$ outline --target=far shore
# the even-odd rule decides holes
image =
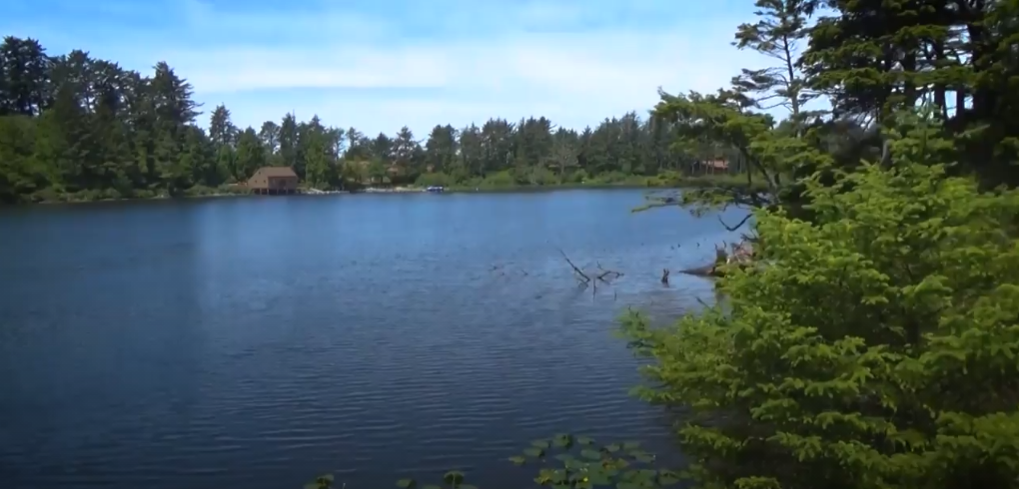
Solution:
[[[674,185],[651,185],[632,182],[605,183],[601,182],[559,184],[555,185],[521,185],[475,186],[456,185],[445,187],[443,193],[455,193],[459,194],[470,193],[480,194],[491,193],[525,193],[567,190],[602,189],[631,189],[664,190],[690,188],[701,188],[717,185],[732,185],[732,180],[724,181],[708,178],[679,181]],[[42,204],[83,204],[87,203],[216,198],[241,197],[251,197],[258,196],[237,185],[228,185],[218,188],[195,188],[187,190],[184,194],[173,196],[164,193],[150,196],[137,196],[118,198],[75,195],[64,195],[57,199],[46,199],[21,205]],[[354,190],[348,189],[326,189],[304,188],[298,189],[297,194],[314,196],[344,194],[394,194],[423,193],[427,192],[426,187],[414,185],[386,187],[367,187]]]

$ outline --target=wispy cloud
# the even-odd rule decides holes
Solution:
[[[512,119],[541,114],[566,127],[582,127],[631,110],[645,111],[655,103],[659,85],[669,91],[712,90],[725,84],[740,67],[761,65],[761,58],[729,46],[735,25],[752,17],[751,0],[684,2],[673,0],[491,0],[484,2],[461,0],[382,0],[270,2],[266,0],[170,0],[151,2],[106,1],[100,10],[86,10],[70,0],[14,0],[13,15],[0,23],[5,33],[39,38],[55,53],[79,47],[142,71],[163,59],[194,84],[196,98],[208,107],[225,102],[239,125],[256,125],[292,110],[303,119],[317,113],[327,124],[356,127],[368,133],[392,132],[405,124],[420,135],[437,122],[461,126],[496,116]]]

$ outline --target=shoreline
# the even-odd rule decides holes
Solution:
[[[480,194],[549,192],[567,190],[630,190],[643,189],[651,191],[658,190],[676,190],[734,185],[731,180],[710,178],[694,179],[676,182],[672,185],[649,185],[645,183],[624,182],[616,183],[585,183],[554,185],[521,185],[468,187],[460,185],[447,187],[440,193],[453,194]],[[240,191],[221,191],[215,192],[172,196],[164,194],[154,196],[117,198],[86,199],[48,200],[1,205],[0,207],[16,207],[42,205],[74,205],[94,203],[135,202],[171,200],[257,197],[261,195]],[[428,193],[425,187],[411,186],[400,186],[396,187],[371,187],[355,190],[337,190],[301,189],[293,195],[312,196],[371,194],[395,194]]]

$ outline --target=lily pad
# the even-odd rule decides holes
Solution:
[[[526,458],[521,456],[512,456],[514,457],[509,457],[509,459],[508,460],[516,465],[522,465],[526,463]]]
[[[581,455],[586,458],[593,460],[599,460],[602,458],[602,454],[599,451],[591,449],[585,449],[581,451]]]
[[[396,484],[398,488],[407,489],[412,489],[416,484],[415,479],[402,479],[398,480]]]
[[[679,482],[680,478],[678,474],[672,471],[666,470],[660,470],[658,474],[658,481],[660,485],[666,486],[670,486],[675,484]]]
[[[581,445],[591,445],[595,442],[593,438],[581,436],[576,439],[577,443]]]
[[[639,451],[635,451],[630,453],[631,456],[638,461],[644,463],[651,463],[655,461],[655,456],[651,454],[645,452]]]
[[[447,484],[454,485],[458,485],[462,483],[464,479],[464,474],[459,471],[449,471],[443,475],[443,479]]]
[[[535,440],[531,442],[531,445],[538,448],[547,449],[551,444],[550,440],[542,439],[540,440]]]
[[[611,480],[606,474],[602,473],[590,473],[589,476],[589,481],[592,485],[599,486],[606,486],[611,484]]]
[[[564,467],[569,470],[583,470],[588,468],[590,466],[587,462],[577,459],[571,459],[563,462]]]
[[[527,456],[538,458],[544,456],[544,450],[536,447],[528,448],[522,451]]]

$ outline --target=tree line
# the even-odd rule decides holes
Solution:
[[[354,188],[365,185],[406,184],[420,180],[437,184],[491,185],[552,184],[599,179],[606,182],[621,181],[633,176],[656,176],[667,172],[697,174],[701,161],[728,158],[725,148],[702,144],[677,151],[672,145],[676,135],[671,124],[631,112],[580,131],[559,127],[545,117],[531,117],[515,122],[497,118],[462,128],[437,124],[422,142],[405,126],[393,135],[368,136],[355,128],[327,127],[317,115],[302,123],[291,113],[255,128],[234,126],[229,109],[221,104],[209,112],[207,130],[198,125],[202,109],[193,99],[193,87],[164,61],[156,64],[151,74],[138,73],[80,50],[51,56],[37,39],[7,36],[0,47],[0,202],[87,198],[147,197],[159,194],[172,195],[244,181],[262,166],[291,166],[306,184],[320,188]],[[740,172],[738,160],[727,171]]]

